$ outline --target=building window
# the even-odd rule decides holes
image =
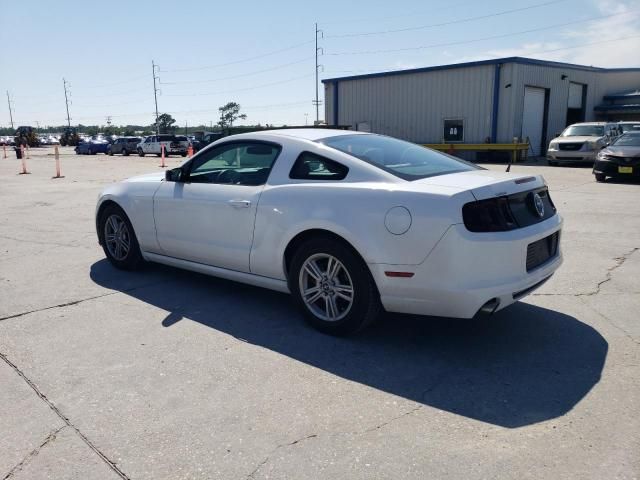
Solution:
[[[464,119],[444,119],[444,125],[443,136],[444,142],[464,142]]]

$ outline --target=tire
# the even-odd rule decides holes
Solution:
[[[298,306],[303,312],[308,323],[323,333],[339,336],[352,334],[363,329],[375,321],[382,311],[379,295],[374,281],[368,268],[361,258],[342,242],[330,236],[320,236],[302,243],[294,253],[288,274],[290,290]],[[304,298],[300,290],[305,288],[313,291]],[[324,275],[332,271],[331,264],[336,275]],[[336,285],[343,287],[339,291]]]
[[[187,155],[187,153],[181,153],[181,157],[186,157]]]
[[[138,148],[137,150],[138,154],[140,157],[144,157],[145,155],[145,154],[141,148]]]
[[[103,248],[105,255],[111,264],[119,269],[126,270],[134,270],[142,266],[143,260],[134,230],[129,219],[123,210],[118,205],[108,205],[101,214],[99,221],[99,228],[100,242]],[[114,240],[107,243],[107,234],[114,235]],[[114,232],[122,232],[119,234],[114,234]]]
[[[596,182],[603,182],[606,180],[606,176],[605,174],[597,173],[593,175],[595,175],[595,178]]]
[[[122,151],[122,155],[125,156],[129,156],[129,152],[125,147]]]
[[[98,154],[97,153],[97,151],[93,150],[89,150],[89,154],[94,155]]]
[[[548,160],[548,165],[551,166],[558,166],[558,162],[556,161]]]
[[[108,150],[108,155],[111,156],[115,155],[113,154],[113,150],[111,149]]]

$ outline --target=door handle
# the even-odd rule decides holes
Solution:
[[[251,201],[247,200],[231,200],[227,203],[231,206],[238,208],[249,208],[251,204]]]

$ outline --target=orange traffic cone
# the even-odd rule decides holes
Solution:
[[[25,150],[24,146],[21,145],[20,147],[21,155],[21,159],[22,171],[19,173],[22,175],[31,173],[27,171],[25,156]]]
[[[166,168],[165,157],[165,146],[163,145],[161,145],[161,163],[160,167],[162,168]]]
[[[193,151],[193,146],[190,144],[187,151],[188,157],[192,157],[194,152]]]

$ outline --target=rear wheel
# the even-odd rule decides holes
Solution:
[[[110,205],[105,208],[100,217],[99,228],[103,249],[108,260],[117,268],[125,270],[132,270],[137,268],[141,265],[143,260],[133,227],[123,210],[118,205]]]
[[[606,180],[606,176],[605,174],[597,173],[593,175],[595,175],[595,178],[596,182],[603,182]]]
[[[111,149],[109,149],[108,152],[107,152],[109,156],[113,156],[113,150]]]
[[[297,250],[293,256],[289,273],[289,287],[298,305],[302,310],[308,322],[318,330],[333,335],[347,335],[361,330],[373,322],[379,315],[382,309],[378,293],[373,279],[366,265],[359,256],[343,243],[331,237],[323,236],[306,241]]]
[[[140,157],[144,157],[145,155],[144,151],[140,148],[137,149],[138,154]]]
[[[127,148],[124,148],[122,151],[122,155],[124,156],[128,156],[129,154],[129,150],[128,152]]]

